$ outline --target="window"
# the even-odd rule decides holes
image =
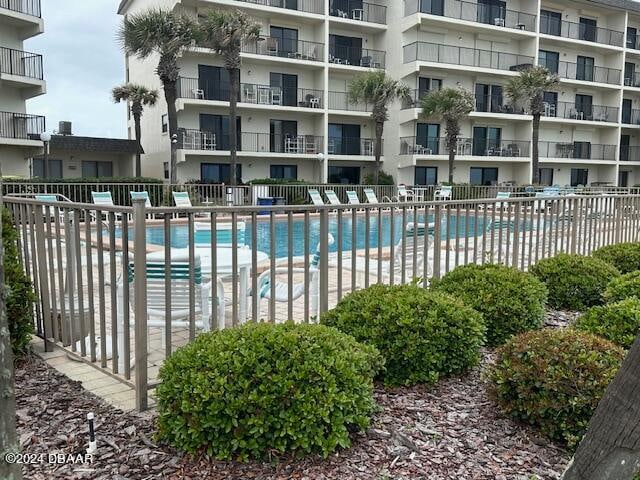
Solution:
[[[271,165],[270,170],[270,178],[277,179],[297,180],[297,165]]]
[[[163,165],[164,175],[164,179],[169,179],[170,177],[170,171],[169,162],[164,162]]]
[[[62,160],[48,158],[48,173],[47,178],[62,178]],[[34,158],[32,162],[32,177],[44,178],[44,158]]]
[[[434,155],[438,155],[440,142],[439,140],[440,134],[440,124],[418,123],[416,129],[416,153]],[[426,148],[426,152],[422,150]]]
[[[167,133],[169,129],[168,116],[168,114],[163,114],[161,118],[162,133]]]
[[[420,0],[420,9],[421,13],[444,16],[444,0]]]
[[[498,178],[498,168],[490,168],[470,167],[470,183],[473,185],[477,185],[488,186],[497,184]]]
[[[94,178],[113,177],[113,169],[112,162],[96,161],[82,161],[82,177],[87,178]]]
[[[491,127],[473,127],[473,156],[501,156],[501,128]]]
[[[298,106],[298,76],[296,75],[275,73],[270,73],[270,87],[275,90],[281,92],[281,97],[279,105],[290,106]],[[276,103],[274,99],[272,103]]]
[[[593,115],[592,96],[588,95],[576,94],[575,99],[575,108],[578,114],[577,117],[586,120],[593,120]]]
[[[498,113],[506,111],[506,106],[504,105],[503,88],[501,85],[490,85],[477,83],[475,89],[476,107],[476,111],[483,112],[489,112]]]
[[[558,94],[557,92],[544,92],[543,97],[543,101],[545,105],[545,115],[554,117],[557,116],[557,112]]]
[[[344,155],[361,155],[361,134],[360,125],[350,124],[337,124],[331,123],[328,125],[329,139],[329,154]]]
[[[333,184],[360,184],[360,167],[333,166],[329,166],[328,173],[328,183]]]
[[[271,26],[270,31],[270,35],[272,39],[275,39],[276,55],[284,57],[289,57],[289,54],[294,54],[298,52],[298,30],[289,28]],[[270,48],[268,44],[266,48]]]
[[[364,62],[365,58],[362,57],[362,38],[337,35],[329,35],[329,49],[330,55],[340,60],[344,63],[345,61],[349,63],[347,64],[361,66]],[[371,62],[370,57],[367,61]]]
[[[208,183],[229,183],[230,179],[230,164],[205,163],[201,163],[201,181]],[[237,164],[236,174],[239,184],[241,181],[241,164]]]
[[[213,134],[213,139],[216,146],[216,150],[230,150],[229,116],[206,114],[200,114],[200,131]],[[242,141],[241,128],[241,118],[238,116],[236,125],[237,131],[237,146],[239,152],[242,148],[241,139]]]
[[[583,141],[574,141],[573,156],[574,159],[591,159],[591,143]]]
[[[562,27],[561,13],[545,10],[541,10],[540,15],[540,29],[541,33],[551,35],[557,36],[561,36],[561,25]]]
[[[635,70],[636,72],[636,67],[635,63],[631,62],[625,62],[624,71],[624,85],[627,86],[634,86],[634,87],[638,86],[638,82],[636,82],[636,77]]]
[[[420,99],[431,91],[434,90],[441,90],[442,86],[442,80],[433,78],[420,77],[418,80],[418,98]]]
[[[287,153],[301,153],[302,150],[298,151],[298,142],[291,143],[290,139],[297,139],[298,133],[297,121],[275,120],[270,120],[270,152]]]
[[[584,18],[581,17],[579,21],[579,39],[588,41],[595,42],[597,38],[597,21],[592,19]]]
[[[594,58],[590,57],[582,56],[577,56],[577,64],[576,79],[586,81],[594,81]]]
[[[192,91],[182,92],[190,98],[199,98],[207,100],[229,101],[230,93],[230,77],[226,68],[203,65],[198,65],[198,90]]]
[[[477,22],[482,23],[500,26],[504,26],[504,22],[506,17],[506,2],[497,0],[478,0],[477,13]]]
[[[627,27],[626,43],[626,47],[632,49],[638,49],[637,43],[638,45],[638,43],[637,39],[638,35],[637,29],[633,27]]]
[[[585,186],[587,185],[588,177],[588,169],[573,168],[571,171],[571,186],[575,187],[580,185]]]
[[[552,73],[559,74],[559,53],[557,52],[543,50],[539,50],[539,61],[540,65],[548,69]]]
[[[415,185],[438,185],[438,167],[415,167]]]
[[[628,161],[630,158],[630,135],[626,134],[622,134],[624,135],[621,135],[620,148],[620,160],[623,161]]]
[[[629,185],[629,171],[625,171],[621,170],[619,171],[618,180],[618,186],[621,187],[628,187]]]
[[[549,186],[553,185],[554,172],[553,168],[539,168],[539,171],[540,185],[545,186]]]

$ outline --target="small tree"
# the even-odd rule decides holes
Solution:
[[[533,118],[531,139],[532,143],[532,180],[534,184],[540,184],[539,165],[539,133],[541,117],[544,112],[544,92],[556,90],[559,86],[560,82],[558,76],[550,73],[547,68],[540,66],[535,66],[519,72],[519,75],[510,79],[506,84],[505,91],[512,103],[523,102],[527,105],[527,109]]]
[[[204,44],[221,53],[230,78],[229,140],[230,148],[230,182],[233,187],[237,184],[237,150],[238,146],[237,131],[237,104],[240,88],[241,49],[244,43],[258,41],[260,34],[260,25],[240,10],[228,11],[214,10],[201,20],[201,28]]]
[[[453,184],[453,171],[458,139],[461,129],[460,125],[462,120],[468,116],[474,109],[475,105],[474,97],[472,93],[462,88],[442,88],[444,89],[431,91],[421,99],[422,119],[436,118],[444,120],[449,161],[449,173],[448,180],[450,184]]]
[[[159,56],[159,61],[156,71],[163,85],[169,125],[169,139],[177,134],[177,112],[176,108],[177,86],[180,70],[178,64],[179,56],[185,48],[191,45],[193,41],[197,39],[198,30],[195,20],[181,13],[159,8],[151,8],[135,14],[127,15],[118,33],[119,38],[125,52],[129,56],[135,56],[142,60],[146,59],[155,54]],[[177,176],[175,155],[171,155],[170,180],[172,184],[177,183]]]
[[[142,150],[141,141],[141,119],[145,106],[153,106],[157,103],[158,95],[157,90],[152,90],[148,89],[144,86],[131,83],[129,83],[113,88],[112,92],[112,96],[115,103],[119,103],[123,101],[127,102],[134,120],[135,128],[135,136],[138,143],[138,151],[136,152],[135,177],[141,177],[141,154]]]
[[[375,124],[375,145],[374,152],[375,160],[374,183],[378,185],[381,169],[382,139],[385,123],[388,119],[388,108],[395,100],[408,96],[411,91],[408,86],[388,76],[385,71],[372,71],[358,76],[351,81],[349,85],[348,92],[349,101],[354,104],[363,103],[372,104],[372,118]]]

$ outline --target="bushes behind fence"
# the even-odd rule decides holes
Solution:
[[[638,243],[623,243],[604,246],[593,252],[593,256],[609,263],[616,267],[623,274],[629,273],[640,269],[640,242]]]

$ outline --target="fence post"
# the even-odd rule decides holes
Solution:
[[[328,266],[329,244],[328,211],[326,208],[322,208],[320,212],[320,263],[319,267],[320,273],[319,313],[322,314],[328,310],[328,292],[329,288],[328,275]],[[319,318],[315,320],[319,324]]]
[[[623,216],[622,199],[621,197],[615,197],[614,200],[615,204],[614,221],[615,228],[614,243],[620,243],[622,235],[622,220]]]
[[[135,333],[135,375],[136,409],[141,412],[148,408],[148,363],[147,338],[148,334],[147,325],[147,293],[146,270],[146,235],[145,224],[146,216],[144,199],[134,199],[133,204],[133,219],[135,232],[134,239],[134,297],[135,307],[134,311]],[[127,264],[127,272],[129,268]]]
[[[49,295],[48,273],[45,267],[46,263],[46,257],[45,236],[43,218],[44,213],[42,205],[36,205],[34,209],[35,232],[35,236],[37,253],[36,254],[38,259],[41,263],[41,268],[38,269],[38,279],[33,280],[39,282],[41,302],[41,308],[44,344],[45,352],[49,352],[53,351],[53,346],[49,339],[52,335],[52,320]]]

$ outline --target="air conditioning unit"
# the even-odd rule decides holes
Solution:
[[[72,122],[66,121],[60,121],[59,123],[58,134],[68,136],[72,135]]]

